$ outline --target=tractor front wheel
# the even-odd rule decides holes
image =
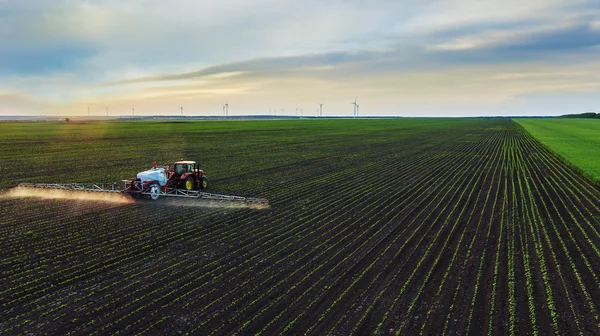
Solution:
[[[150,187],[150,197],[152,200],[156,200],[159,198],[160,194],[160,187],[157,185],[155,184]]]
[[[190,176],[188,176],[185,181],[184,184],[184,188],[189,191],[194,189],[194,178]]]
[[[200,189],[205,189],[207,186],[207,178],[204,176],[201,177],[200,185]]]

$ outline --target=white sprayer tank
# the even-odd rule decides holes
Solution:
[[[154,168],[149,170],[137,173],[137,178],[141,180],[142,182],[149,181],[156,181],[158,182],[160,186],[162,186],[166,185],[167,181],[167,180],[164,168]]]

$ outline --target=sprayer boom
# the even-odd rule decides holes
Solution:
[[[117,183],[109,184],[105,184],[101,183],[97,184],[84,184],[80,183],[60,184],[34,183],[19,183],[18,187],[49,189],[69,190],[76,191],[108,192],[120,193],[123,191],[119,188]]]
[[[146,188],[133,188],[129,181],[125,180],[123,187],[117,183],[91,183],[86,184],[82,183],[57,184],[39,183],[19,183],[17,187],[30,188],[64,190],[87,192],[118,193],[128,194],[134,197],[144,195],[157,200],[159,196],[170,197],[190,198],[220,201],[234,201],[250,203],[259,203],[265,205],[269,203],[267,199],[225,195],[209,193],[193,190],[178,189],[165,187],[159,188],[150,186]]]

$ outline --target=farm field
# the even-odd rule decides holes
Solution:
[[[574,165],[596,181],[600,181],[600,120],[596,119],[551,118],[524,118],[520,119],[514,119],[530,133],[549,148]]]
[[[72,335],[115,334],[326,334],[540,334],[598,334],[600,297],[600,189],[556,156],[511,119],[451,119],[240,121],[199,122],[30,123],[0,123],[0,188],[5,191],[19,182],[70,182],[119,181],[151,166],[153,160],[166,164],[182,157],[201,162],[208,175],[210,192],[269,198],[270,210],[196,207],[194,201],[179,203],[141,200],[128,204],[25,198],[0,198],[0,303],[3,313],[0,323],[0,334],[46,333]]]

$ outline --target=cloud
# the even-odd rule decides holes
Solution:
[[[445,62],[447,64],[512,64],[516,62],[553,62],[559,67],[577,58],[581,62],[589,62],[598,57],[599,52],[597,48],[600,44],[600,32],[589,28],[588,22],[558,25],[538,27],[529,29],[494,31],[487,31],[451,38],[441,43],[435,44],[427,48],[429,52],[425,59],[432,59]]]
[[[23,93],[0,93],[0,115],[18,115],[22,114],[35,115],[41,115],[53,113],[52,107],[47,103]]]
[[[316,54],[312,54],[297,56],[290,56],[252,59],[239,62],[229,63],[223,64],[189,72],[172,74],[164,74],[156,76],[129,79],[112,83],[113,84],[125,84],[145,82],[169,81],[211,77],[216,78],[250,76],[257,73],[268,74],[272,75],[286,73],[296,70],[307,70],[322,71],[331,70],[338,66],[346,65],[357,62],[368,61],[369,57],[372,53],[366,52],[331,52],[333,53]]]
[[[138,99],[167,102],[170,98],[215,102],[224,97],[244,97],[246,106],[258,106],[274,92],[291,101],[321,96],[342,102],[359,91],[390,105],[399,100],[443,104],[450,101],[467,105],[468,90],[478,92],[478,103],[501,101],[534,90],[591,90],[598,80],[584,76],[559,76],[552,73],[582,73],[598,59],[600,35],[600,4],[590,0],[505,0],[427,0],[423,1],[361,0],[298,1],[286,0],[234,0],[212,1],[184,0],[169,2],[157,0],[131,1],[33,0],[18,2],[0,2],[0,89],[5,92],[22,92],[41,101],[55,102],[61,106],[106,101],[127,105]],[[502,91],[497,93],[491,82],[502,82]],[[402,92],[412,92],[412,97],[403,97]]]
[[[118,1],[101,1],[95,2],[67,0],[38,1],[36,6],[25,4],[12,5],[8,10],[11,14],[4,22],[3,41],[11,41],[5,48],[20,48],[33,45],[43,48],[56,49],[57,45],[83,45],[98,52],[89,55],[87,66],[102,70],[110,66],[117,69],[132,68],[155,70],[181,69],[241,61],[256,58],[290,56],[307,53],[326,52],[348,48],[363,48],[354,39],[362,39],[376,46],[381,25],[381,11],[371,5],[336,2],[323,3],[315,0],[306,2],[262,0],[250,2],[239,0],[231,0],[218,2],[202,1],[178,1],[176,5],[155,0],[122,2]]]
[[[405,21],[399,22],[395,29],[401,33],[431,33],[442,34],[446,32],[453,35],[459,32],[463,33],[491,29],[504,29],[508,28],[534,26],[563,20],[573,15],[579,15],[600,9],[598,3],[592,0],[531,0],[527,1],[515,0],[498,1],[494,0],[482,0],[478,1],[464,0],[445,0],[443,1],[429,1],[419,6],[422,10],[416,15]]]
[[[578,24],[570,27],[566,27],[561,29],[550,29],[540,32],[534,32],[530,34],[520,34],[515,36],[514,40],[504,41],[497,45],[498,49],[526,51],[547,52],[553,52],[551,51],[573,53],[580,49],[592,47],[600,45],[600,31],[595,31],[589,28],[588,24]]]

